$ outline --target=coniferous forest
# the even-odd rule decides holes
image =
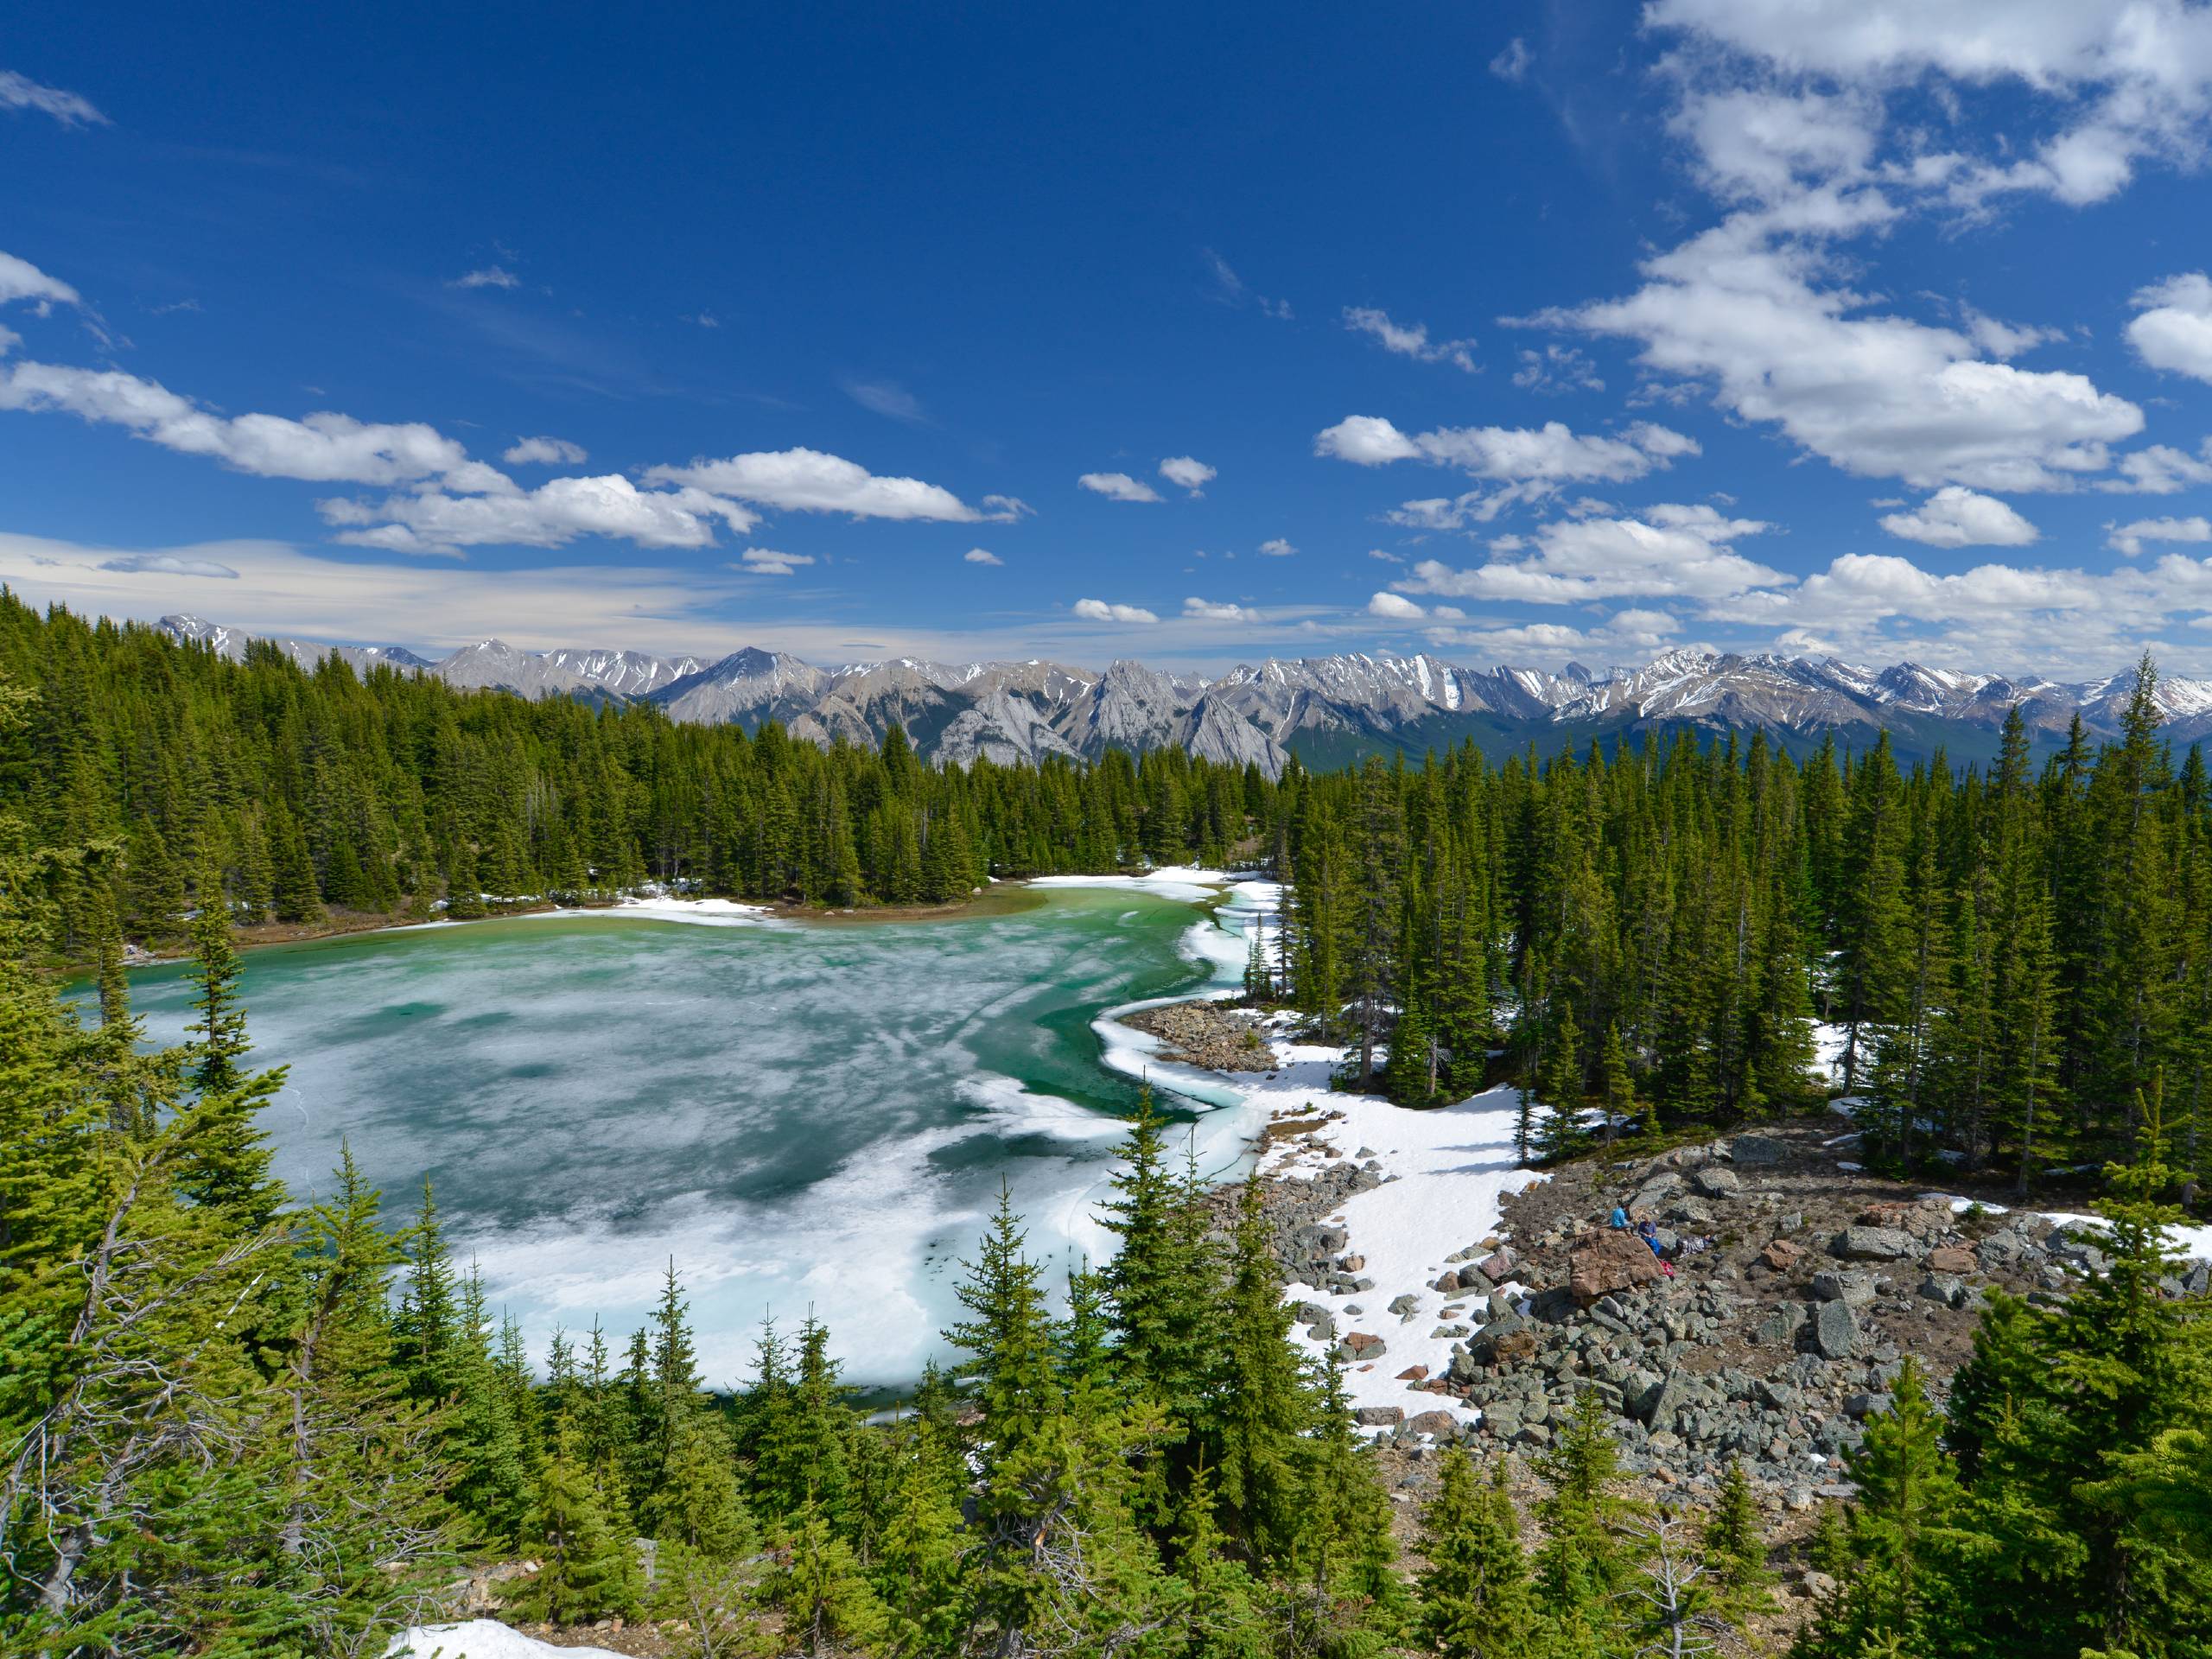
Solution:
[[[1623,1479],[1594,1395],[1522,1468],[1448,1452],[1411,1527],[1330,1370],[1300,1359],[1258,1187],[1203,1192],[1148,1108],[1129,1125],[1108,1219],[1121,1248],[1104,1268],[1048,1284],[1005,1205],[963,1263],[955,1370],[925,1375],[891,1421],[856,1410],[825,1328],[763,1329],[750,1385],[728,1396],[702,1384],[678,1262],[645,1329],[567,1332],[532,1354],[445,1248],[435,1193],[378,1194],[342,1167],[327,1201],[302,1207],[276,1182],[257,1116],[283,1078],[257,1067],[238,993],[239,924],[597,897],[641,882],[833,906],[947,900],[994,875],[1241,859],[1287,879],[1282,926],[1255,949],[1248,987],[1345,1046],[1345,1082],[1419,1106],[1509,1080],[1528,1100],[1532,1156],[1569,1156],[1593,1139],[1825,1109],[1812,1062],[1815,1020],[1835,1030],[1872,1158],[1903,1169],[1962,1165],[2031,1188],[2100,1170],[2111,1267],[2065,1298],[1993,1299],[1940,1408],[1910,1364],[1848,1462],[1856,1491],[1801,1548],[1839,1584],[1793,1640],[1803,1658],[2188,1659],[2212,1649],[2212,1324],[2164,1287],[2175,1265],[2162,1229],[2196,1202],[2205,1164],[2212,794],[2200,757],[2162,743],[2147,663],[2123,741],[2034,761],[2015,721],[1993,769],[1897,768],[1885,745],[1793,758],[1760,737],[1389,765],[1273,779],[1163,753],[1070,766],[931,770],[895,735],[874,753],[494,694],[253,652],[245,661],[0,603],[0,1649],[11,1654],[377,1655],[475,1561],[536,1561],[503,1584],[516,1620],[656,1619],[674,1652],[1030,1656],[1465,1656],[1468,1659],[1592,1659],[1734,1650],[1770,1617],[1775,1560],[1740,1469],[1701,1509],[1649,1502]],[[153,1050],[130,1014],[124,940],[188,950],[199,993],[189,1041]],[[99,974],[96,1014],[62,1002],[56,967]]]

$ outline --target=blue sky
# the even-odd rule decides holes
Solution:
[[[2071,675],[2112,671],[2148,644],[2173,671],[2212,671],[2212,6],[2180,0],[1663,0],[1584,4],[1236,8],[818,7],[619,22],[585,7],[324,7],[285,13],[18,5],[0,48],[0,576],[28,596],[125,616],[183,609],[259,631],[442,649],[477,638],[713,652],[758,643],[823,660],[1033,655],[1216,667],[1272,654],[1428,648],[1456,661],[1607,664],[1695,645]]]

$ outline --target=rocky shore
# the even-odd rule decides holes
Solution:
[[[1162,1045],[1161,1058],[1201,1068],[1230,1073],[1266,1072],[1273,1068],[1273,1056],[1265,1036],[1262,1015],[1217,1001],[1193,1001],[1163,1005],[1122,1015],[1121,1023],[1155,1036]]]

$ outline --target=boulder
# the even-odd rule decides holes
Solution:
[[[1405,1420],[1405,1414],[1402,1408],[1395,1406],[1368,1406],[1356,1408],[1354,1414],[1356,1421],[1363,1426],[1391,1427],[1402,1424]]]
[[[1813,1294],[1822,1301],[1844,1301],[1855,1308],[1869,1305],[1875,1300],[1878,1287],[1873,1276],[1865,1272],[1825,1270],[1814,1274]]]
[[[1797,1264],[1805,1253],[1802,1246],[1784,1238],[1777,1238],[1771,1241],[1759,1252],[1758,1261],[1776,1273],[1788,1273]]]
[[[1430,1368],[1426,1364],[1417,1363],[1397,1374],[1397,1380],[1418,1382],[1426,1381],[1430,1374]]]
[[[1848,1302],[1840,1300],[1818,1303],[1811,1309],[1814,1347],[1822,1357],[1832,1361],[1849,1358],[1857,1350],[1862,1338],[1855,1313]]]
[[[1478,1365],[1498,1365],[1528,1359],[1535,1354],[1537,1344],[1535,1328],[1530,1320],[1517,1315],[1510,1315],[1486,1325],[1467,1344],[1468,1352]]]
[[[1387,1350],[1383,1338],[1377,1335],[1358,1332],[1352,1332],[1344,1336],[1343,1346],[1349,1351],[1349,1357],[1357,1360],[1366,1360],[1378,1357]]]
[[[1757,1330],[1753,1340],[1763,1344],[1776,1344],[1791,1342],[1803,1320],[1796,1304],[1784,1304],[1777,1307]]]
[[[1447,1295],[1454,1295],[1462,1288],[1457,1271],[1447,1271],[1433,1282],[1432,1288]]]
[[[1967,1300],[1968,1292],[1963,1281],[1954,1274],[1931,1273],[1923,1279],[1918,1287],[1918,1294],[1925,1299],[1939,1302],[1954,1308],[1963,1306]]]
[[[1452,1439],[1458,1434],[1458,1420],[1447,1410],[1433,1409],[1416,1414],[1406,1421],[1405,1427],[1411,1432],[1427,1434],[1439,1440]]]
[[[1929,1254],[1925,1264],[1930,1273],[1955,1275],[1974,1272],[1976,1268],[1976,1259],[1974,1252],[1959,1246],[1946,1246],[1936,1249]]]
[[[1477,1265],[1486,1283],[1471,1285],[1468,1287],[1486,1290],[1510,1279],[1518,1266],[1518,1259],[1510,1249],[1500,1249]],[[1463,1274],[1462,1283],[1468,1283]]]
[[[1742,1190],[1742,1180],[1730,1168],[1716,1165],[1699,1169],[1692,1179],[1692,1185],[1699,1194],[1708,1198],[1719,1198],[1735,1196]]]
[[[1573,1249],[1569,1259],[1569,1290],[1578,1306],[1587,1306],[1602,1297],[1661,1280],[1663,1276],[1649,1247],[1632,1233],[1610,1230]]]
[[[1742,1135],[1735,1137],[1727,1144],[1732,1162],[1739,1166],[1764,1166],[1776,1165],[1783,1161],[1789,1150],[1787,1142],[1773,1137],[1756,1135]]]
[[[1901,1229],[1860,1224],[1853,1225],[1836,1235],[1830,1247],[1834,1254],[1845,1259],[1888,1261],[1910,1258],[1916,1254],[1916,1247],[1911,1236]]]

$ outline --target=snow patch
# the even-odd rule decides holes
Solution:
[[[417,1659],[623,1659],[612,1650],[596,1647],[556,1647],[492,1619],[476,1619],[461,1623],[411,1627],[395,1637],[385,1650],[385,1659],[402,1659],[404,1655]]]

